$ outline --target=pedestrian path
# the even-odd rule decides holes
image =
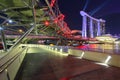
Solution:
[[[107,67],[95,64],[96,63],[88,60],[80,59],[79,59],[73,56],[64,56],[58,53],[50,52],[40,48],[30,48],[30,49],[32,53],[28,53],[26,56],[22,66],[17,75],[16,80],[120,80],[120,75],[119,77],[120,72],[120,68],[114,67]]]

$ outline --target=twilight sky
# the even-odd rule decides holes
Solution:
[[[69,24],[67,25],[71,28],[69,29],[77,29],[81,30],[82,28],[82,16],[80,15],[80,11],[83,10],[89,14],[95,17],[96,18],[101,18],[106,20],[106,33],[115,34],[120,34],[120,0],[58,0],[60,10],[65,16],[65,21]]]

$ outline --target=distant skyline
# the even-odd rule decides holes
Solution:
[[[65,16],[65,20],[68,24],[69,27],[71,27],[69,28],[73,30],[74,29],[82,30],[82,16],[80,15],[80,11],[83,10],[89,14],[95,17],[96,18],[101,18],[106,20],[106,33],[115,34],[120,34],[120,0],[73,0],[75,1],[69,0],[58,0],[60,10]]]

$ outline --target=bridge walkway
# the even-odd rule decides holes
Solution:
[[[53,52],[45,50],[45,49],[33,47],[28,49],[28,53],[27,53],[22,65],[15,79],[16,80],[119,80],[120,78],[119,73],[120,75],[120,69],[116,67],[107,67],[95,64],[94,62],[88,60],[80,59],[79,59],[74,56],[68,55],[68,56]]]

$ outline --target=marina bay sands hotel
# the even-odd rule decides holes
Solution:
[[[83,20],[82,25],[82,37],[85,38],[93,38],[97,36],[101,36],[101,35],[105,34],[105,20],[101,19],[97,19],[92,17],[83,11],[80,11],[80,14],[83,18],[82,22]]]

